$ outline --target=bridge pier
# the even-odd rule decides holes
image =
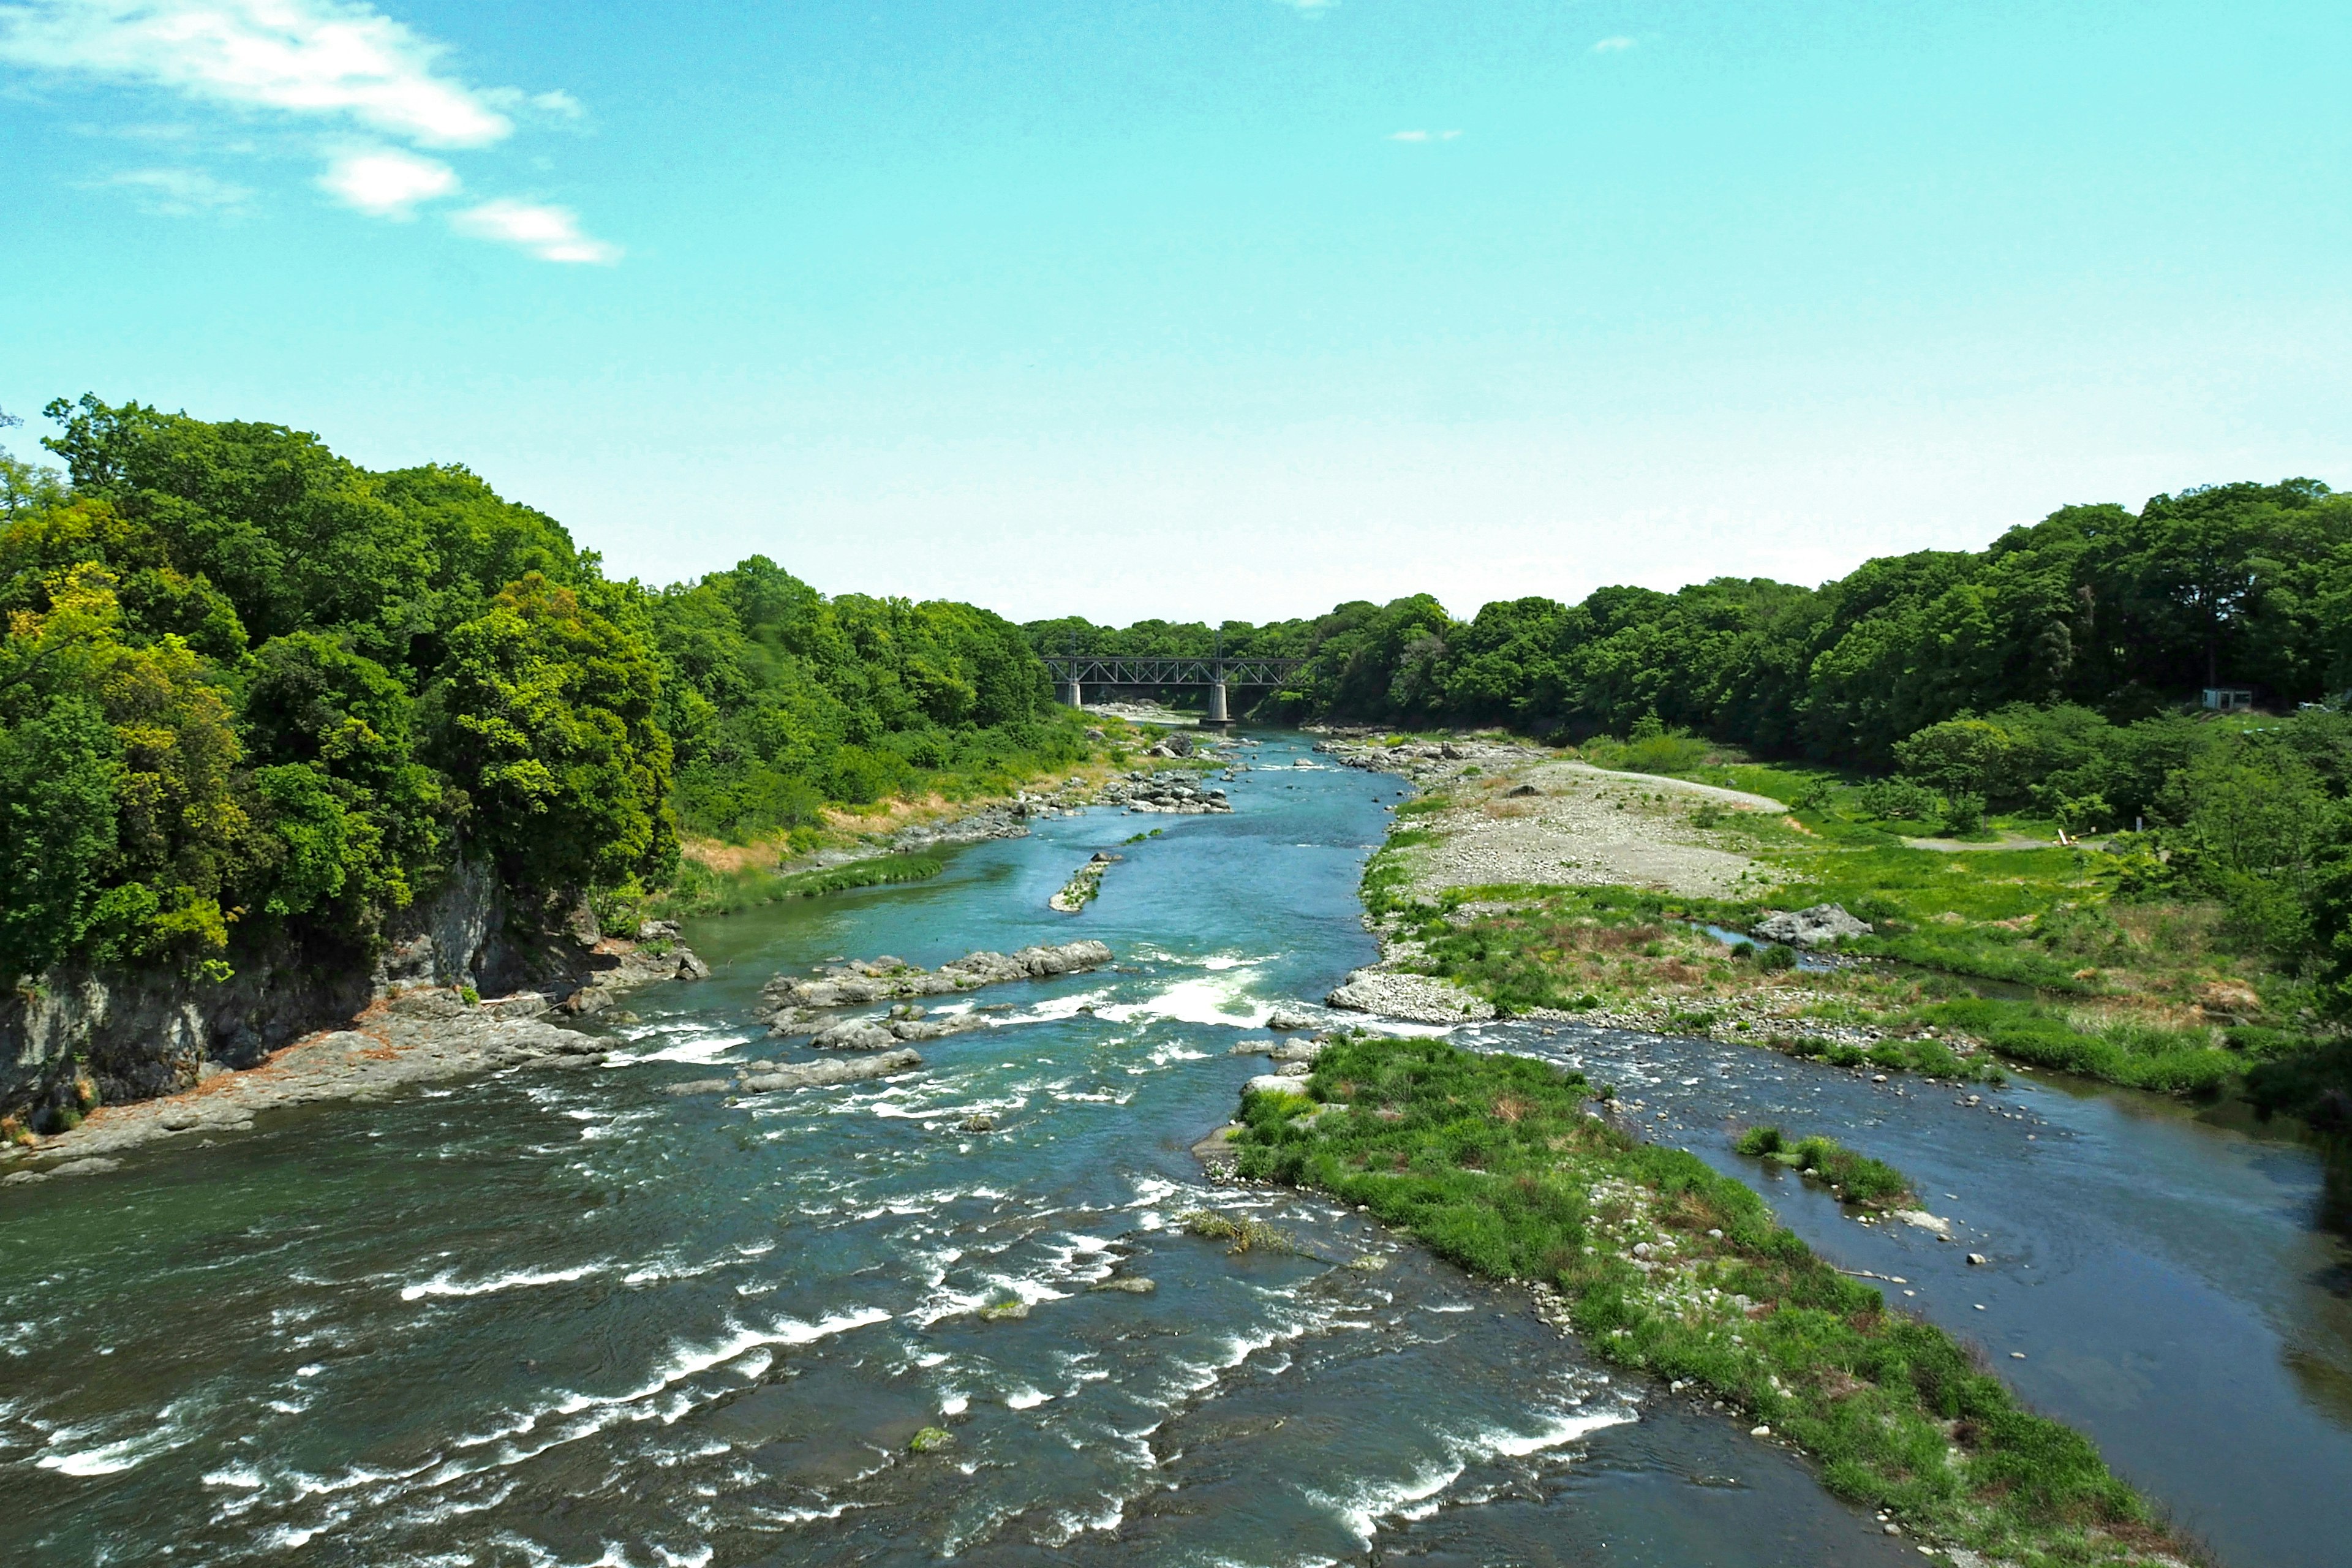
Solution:
[[[1060,700],[1064,705],[1075,709],[1083,707],[1082,686],[1077,679],[1066,679],[1060,683]]]
[[[1221,679],[1212,682],[1209,687],[1205,724],[1212,726],[1224,726],[1230,723],[1228,710],[1226,683]]]

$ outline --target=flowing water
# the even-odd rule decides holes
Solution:
[[[1320,1199],[1209,1187],[1188,1153],[1264,1061],[1233,1053],[1277,1001],[1315,997],[1370,953],[1353,894],[1390,784],[1353,772],[1266,766],[1233,784],[1234,816],[1174,818],[1091,813],[961,853],[936,881],[776,907],[689,931],[715,979],[642,993],[598,1068],[519,1070],[375,1105],[290,1111],[209,1147],[157,1149],[112,1174],[0,1193],[0,1562],[610,1564],[893,1563],[1889,1564],[1919,1559],[1819,1488],[1801,1463],[1638,1380],[1611,1375],[1531,1317],[1519,1293],[1472,1280]],[[2095,1430],[2113,1456],[2242,1563],[2317,1562],[2330,1500],[2295,1490],[2322,1468],[2345,1476],[2344,1257],[2311,1223],[2318,1169],[2305,1154],[2116,1100],[2021,1089],[1994,1112],[1738,1047],[1507,1024],[1468,1037],[1580,1060],[1652,1128],[1755,1180],[1840,1263],[1912,1279],[1908,1301],[1986,1340],[2029,1397]],[[721,1064],[803,1053],[761,1039],[748,1007],[770,974],[885,951],[919,963],[1085,934],[1114,946],[1118,970],[982,994],[995,1026],[926,1045],[923,1074],[736,1105],[664,1090]],[[1794,1181],[1771,1182],[1728,1152],[1728,1126],[1765,1116],[1837,1134],[1916,1173],[1971,1229],[1958,1245],[1855,1226]],[[1200,1205],[1254,1212],[1294,1232],[1314,1256],[1230,1255],[1173,1224]],[[1084,916],[1052,916],[1044,900],[1095,849],[1126,854]],[[1262,763],[1305,756],[1298,737],[1269,736]],[[954,1446],[912,1456],[908,1438],[936,1424]],[[1150,1294],[1089,1287],[1148,1278]]]

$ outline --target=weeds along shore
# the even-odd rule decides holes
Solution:
[[[1344,1036],[1329,1041],[1296,1092],[1245,1090],[1232,1142],[1242,1178],[1317,1190],[1365,1209],[1473,1273],[1531,1287],[1549,1316],[1607,1361],[1664,1379],[1673,1393],[1708,1400],[1813,1459],[1833,1492],[1882,1511],[1891,1531],[2033,1568],[2069,1564],[2179,1565],[2192,1556],[2079,1433],[2024,1408],[1971,1350],[1830,1267],[1775,1220],[1759,1194],[1685,1152],[1642,1142],[1587,1108],[1592,1090],[1580,1076],[1528,1058],[1472,1053],[1440,1040]]]
[[[1504,1014],[1763,1045],[1853,1068],[2000,1082],[2005,1062],[2068,1072],[2129,1088],[2202,1099],[2245,1091],[2262,1108],[2296,1109],[2293,1095],[2272,1091],[2336,1038],[2315,1011],[2308,983],[2268,965],[2231,936],[2225,911],[2179,889],[2146,886],[2146,855],[2129,842],[2058,841],[2057,825],[1995,818],[1980,842],[1910,837],[1906,822],[1876,819],[1874,789],[1817,768],[1731,761],[1703,746],[1654,762],[1676,773],[1605,770],[1578,755],[1491,735],[1425,744],[1406,737],[1336,737],[1322,743],[1339,761],[1413,782],[1362,879],[1366,922],[1382,941],[1383,967],[1451,983]],[[1747,937],[1769,912],[1834,902],[1869,928],[1803,952]]]

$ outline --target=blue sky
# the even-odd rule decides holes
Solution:
[[[371,467],[455,459],[563,520],[618,573],[669,582],[763,551],[824,589],[965,597],[1010,613],[1269,618],[1427,588],[1465,615],[1487,599],[1753,573],[1814,582],[1889,550],[1977,545],[2060,504],[2295,472],[2352,486],[2351,6],[2309,4],[1717,4],[1691,0],[1195,0],[733,6],[409,4],[397,0],[0,0],[1,407],[21,414],[79,391],[307,427]]]

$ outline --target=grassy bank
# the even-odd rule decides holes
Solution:
[[[1403,950],[1402,965],[1456,981],[1505,1010],[1601,1014],[1612,1023],[1769,1045],[1849,1066],[1916,1070],[1940,1077],[1994,1077],[1996,1058],[2158,1092],[2216,1097],[2253,1079],[2289,1082],[2317,1043],[2309,985],[2233,941],[2219,908],[2135,891],[2135,856],[2075,846],[1948,850],[1905,844],[1923,825],[1870,817],[1867,791],[1822,770],[1684,758],[1677,775],[1735,786],[1790,804],[1779,816],[1662,792],[1643,797],[1656,830],[1744,857],[1765,875],[1738,898],[1698,897],[1633,887],[1534,885],[1428,888],[1416,877],[1414,850],[1462,827],[1471,813],[1507,817],[1518,776],[1449,779],[1400,810],[1396,831],[1368,866],[1362,889],[1368,912]],[[1798,970],[1769,947],[1743,954],[1697,928],[1749,931],[1768,910],[1837,902],[1875,929],[1838,947],[1850,963],[1832,972]],[[2018,837],[2055,825],[1998,817],[1986,828]]]
[[[720,871],[693,859],[683,860],[671,886],[648,902],[645,912],[658,918],[675,920],[699,916],[730,914],[793,898],[812,897],[859,888],[921,880],[939,875],[945,868],[939,859],[911,855],[889,855],[799,873],[786,873],[756,866]]]
[[[1328,1044],[1299,1094],[1244,1094],[1236,1146],[1243,1175],[1311,1187],[1367,1208],[1473,1272],[1554,1290],[1583,1341],[1609,1361],[1704,1389],[1815,1458],[1833,1491],[1890,1512],[1914,1535],[2025,1564],[2158,1563],[2179,1560],[2180,1549],[2079,1434],[2027,1410],[1962,1346],[1938,1329],[1889,1309],[1878,1292],[1836,1273],[1775,1222],[1759,1196],[1685,1153],[1643,1143],[1587,1113],[1583,1079],[1529,1058],[1473,1055],[1441,1041],[1352,1038]]]

